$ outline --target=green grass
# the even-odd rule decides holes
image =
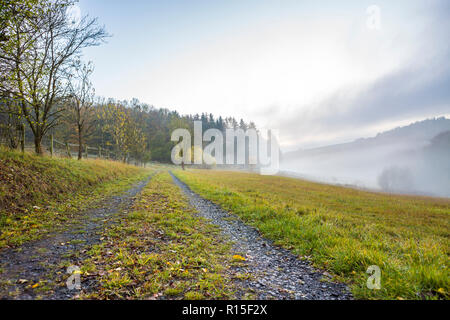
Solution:
[[[302,258],[311,259],[315,266],[325,269],[332,273],[336,280],[347,282],[351,287],[355,297],[361,299],[449,299],[449,229],[450,200],[421,197],[403,196],[374,193],[275,176],[262,176],[244,173],[200,170],[187,171],[176,171],[176,175],[196,192],[218,204],[260,230],[262,234],[294,252]],[[365,270],[372,265],[378,265],[381,269],[381,290],[369,290],[366,285],[368,275]]]
[[[218,229],[196,215],[179,188],[174,184],[167,171],[154,176],[135,204],[132,212],[123,217],[120,222],[104,232],[102,244],[95,246],[90,252],[90,258],[85,261],[82,269],[83,275],[96,275],[101,287],[92,292],[83,294],[82,298],[95,299],[210,299],[227,299],[232,297],[234,288],[231,279],[231,275],[226,271],[232,258],[231,245],[221,238]]]
[[[78,218],[81,210],[95,205],[96,201],[112,194],[126,190],[132,184],[147,177],[153,169],[144,169],[116,162],[101,160],[86,160],[80,161],[68,159],[41,157],[26,153],[25,154],[0,148],[0,249],[7,246],[17,246],[27,241],[34,240]]]

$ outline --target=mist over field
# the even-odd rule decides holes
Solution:
[[[450,119],[440,118],[415,123],[409,126],[395,129],[367,139],[360,139],[350,143],[336,145],[287,153],[283,155],[281,165],[282,172],[289,175],[297,176],[320,182],[349,185],[361,188],[375,189],[389,192],[450,197]]]

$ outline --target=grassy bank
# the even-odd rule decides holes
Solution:
[[[313,183],[295,179],[273,176],[263,176],[243,173],[193,170],[191,171],[177,171],[176,175],[196,192],[220,205],[225,209],[238,215],[245,221],[256,227],[267,237],[307,259],[311,259],[314,264],[333,273],[336,279],[349,283],[356,298],[371,299],[449,299],[449,273],[448,268],[449,254],[450,200],[419,197],[388,195]],[[373,264],[381,268],[381,290],[369,290],[366,285],[368,275],[365,270]]]
[[[229,245],[220,238],[218,229],[195,215],[186,198],[172,180],[167,172],[156,174],[135,203],[132,211],[103,234],[103,244],[94,247],[90,252],[90,257],[82,266],[82,278],[95,276],[101,285],[92,292],[85,292],[82,298],[99,299],[224,299],[232,297],[233,288],[231,276],[227,271],[227,262],[231,263],[232,257]]]
[[[77,160],[42,157],[29,154],[0,149],[0,248],[7,246],[15,246],[29,240],[36,239],[77,216],[80,210],[92,205],[98,199],[125,189],[135,182],[142,179],[149,174],[149,170],[116,162],[101,160]]]

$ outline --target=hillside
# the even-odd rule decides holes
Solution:
[[[426,120],[378,134],[376,137],[361,139],[349,143],[287,153],[283,155],[282,170],[302,175],[311,179],[329,183],[348,184],[366,188],[383,189],[384,191],[442,196],[450,196],[450,179],[445,179],[448,175],[445,167],[450,158],[447,146],[449,137],[444,133],[450,131],[450,119],[442,118]],[[405,175],[405,179],[387,184],[383,182],[387,175],[396,180]],[[434,184],[430,177],[435,177],[439,182]],[[434,158],[433,164],[427,160]],[[392,186],[387,188],[386,185]]]
[[[289,161],[298,157],[317,156],[324,154],[329,155],[340,153],[350,152],[355,150],[361,150],[361,148],[373,148],[378,146],[411,144],[406,147],[412,148],[425,145],[431,142],[432,139],[442,133],[450,130],[450,119],[443,117],[440,118],[432,119],[416,122],[407,126],[397,128],[384,132],[378,134],[374,137],[368,138],[362,138],[352,142],[316,148],[296,151],[286,153],[282,156],[284,160]]]
[[[67,217],[60,213],[87,205],[97,197],[119,190],[132,181],[140,178],[147,173],[144,169],[116,162],[101,160],[89,160],[79,161],[67,159],[45,157],[12,151],[1,148],[0,153],[0,248],[6,245],[15,245],[31,238],[35,238],[47,232],[59,222],[64,221]]]

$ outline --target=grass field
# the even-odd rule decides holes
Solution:
[[[258,228],[262,234],[306,259],[311,259],[315,266],[325,269],[333,274],[337,280],[346,282],[351,286],[354,297],[363,299],[449,299],[449,242],[450,200],[374,193],[275,176],[263,176],[245,173],[198,170],[179,171],[174,173],[196,192],[220,205],[225,209],[236,214],[250,224]],[[370,265],[378,265],[381,270],[381,290],[371,290],[367,288],[366,283],[369,276],[366,272]]]
[[[97,200],[122,192],[138,181],[142,181],[153,172],[158,171],[135,204],[133,210],[121,218],[120,222],[104,232],[102,244],[93,248],[83,270],[87,274],[97,274],[101,279],[99,291],[87,293],[85,298],[149,298],[224,299],[233,297],[233,277],[226,269],[233,262],[229,244],[220,237],[217,229],[196,216],[179,188],[173,184],[167,170],[174,170],[172,166],[155,166],[145,169],[120,163],[100,160],[75,160],[41,157],[0,149],[0,248],[15,247],[56,230],[70,227],[70,222],[79,216],[83,209],[95,207]],[[449,232],[450,199],[392,195],[369,192],[275,176],[264,176],[239,172],[204,170],[176,170],[175,174],[201,196],[211,200],[255,227],[266,237],[332,274],[336,280],[348,283],[355,297],[361,299],[449,299]],[[367,267],[377,265],[381,270],[381,290],[367,289]]]
[[[0,148],[0,248],[7,246],[16,246],[26,241],[36,239],[75,217],[81,209],[92,205],[95,200],[125,189],[135,182],[143,179],[150,174],[151,170],[140,168],[122,163],[102,160],[86,160],[80,161],[68,159],[41,157],[32,154],[16,152]]]

